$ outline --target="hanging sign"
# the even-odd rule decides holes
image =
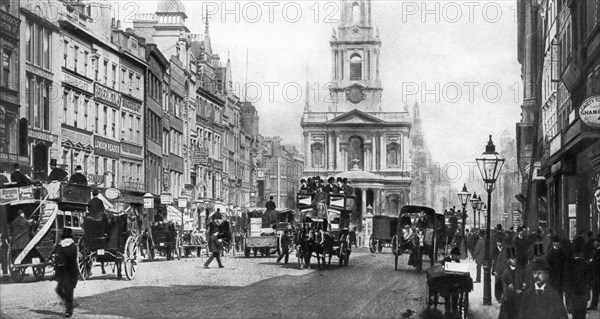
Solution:
[[[586,99],[582,104],[579,109],[579,116],[584,123],[589,126],[593,128],[600,129],[600,96],[593,96]]]

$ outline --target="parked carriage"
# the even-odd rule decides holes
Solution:
[[[398,217],[392,216],[377,215],[373,217],[373,231],[370,237],[369,243],[370,251],[373,253],[378,252],[382,252],[383,247],[392,247],[392,244],[397,232]]]
[[[158,251],[161,254],[172,258],[173,253],[178,260],[181,258],[182,250],[182,245],[180,236],[178,236],[177,227],[172,222],[166,223],[160,221],[153,224],[150,230],[150,234],[144,234],[142,244],[146,251],[146,257],[150,260],[155,260]]]
[[[433,266],[437,258],[440,238],[445,236],[444,218],[442,214],[436,214],[435,210],[428,207],[407,205],[402,208],[399,214],[396,235],[392,242],[392,250],[394,254],[395,262],[395,270],[397,270],[399,257],[404,253],[410,253],[408,264],[415,267],[418,271],[422,271],[422,259],[423,255],[429,256],[431,266]]]

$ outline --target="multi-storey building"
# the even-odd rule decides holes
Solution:
[[[524,98],[522,120],[517,125],[517,155],[522,178],[522,193],[519,197],[523,202],[525,217],[528,226],[547,225],[552,229],[571,238],[583,231],[591,230],[597,233],[599,227],[600,173],[600,124],[597,115],[600,111],[600,32],[600,4],[598,0],[588,1],[552,0],[538,1],[522,0],[518,4],[519,42],[519,62],[523,65]]]
[[[20,48],[20,29],[19,0],[9,0],[0,2],[0,18],[1,24],[0,31],[0,53],[2,57],[0,69],[0,169],[12,172],[14,163],[21,163],[23,172],[30,172],[29,147],[27,132],[28,124],[27,116],[28,108],[22,108],[20,95],[22,91],[26,96],[27,88],[20,85],[19,71],[23,60],[20,56],[24,52]],[[46,91],[45,81],[41,91]],[[40,48],[41,57],[45,51]]]
[[[294,146],[282,144],[282,139],[277,136],[274,137],[261,137],[259,144],[262,150],[262,156],[264,168],[264,179],[265,177],[264,191],[259,190],[259,193],[264,194],[262,198],[258,198],[258,205],[263,207],[272,195],[278,208],[296,208],[296,195],[299,190],[300,181],[304,167],[304,157]]]

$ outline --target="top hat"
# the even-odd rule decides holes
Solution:
[[[306,181],[306,179],[301,179],[300,181],[301,183],[305,183]]]
[[[96,188],[95,187],[92,191],[92,195],[95,196],[97,196],[99,194],[99,190]]]
[[[450,254],[453,255],[460,255],[461,253],[460,254],[460,249],[457,247],[455,247],[451,249]]]
[[[57,159],[51,159],[50,162],[50,167],[54,167],[57,166]]]
[[[335,178],[333,177],[329,177],[328,179],[328,183],[332,183],[335,182]]]
[[[510,246],[506,247],[506,255],[508,259],[516,258],[516,251],[514,247]]]
[[[336,181],[338,182],[342,182],[344,180],[340,177],[337,177]]]
[[[71,227],[64,227],[63,230],[62,238],[73,238],[72,229]]]
[[[536,257],[540,257],[544,255],[544,247],[542,242],[536,242],[538,243],[534,243],[533,248],[534,256]]]
[[[539,258],[535,258],[533,262],[532,267],[534,271],[539,270],[550,270],[550,267],[546,259],[547,258],[541,257],[537,257]]]
[[[82,170],[82,169],[81,165],[77,165],[76,168],[76,170]]]

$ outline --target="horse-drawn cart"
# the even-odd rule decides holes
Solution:
[[[373,217],[373,231],[370,237],[370,244],[369,246],[372,253],[378,252],[382,252],[383,247],[392,247],[393,242],[396,237],[397,229],[398,217],[390,216],[378,215]]]

